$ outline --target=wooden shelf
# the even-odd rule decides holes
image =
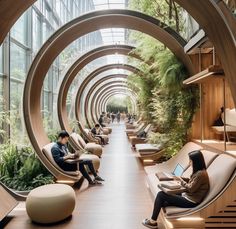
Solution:
[[[221,66],[215,65],[213,65],[198,73],[183,81],[183,84],[187,85],[190,84],[195,84],[200,83],[212,76],[217,77],[223,77],[224,75],[224,71]]]

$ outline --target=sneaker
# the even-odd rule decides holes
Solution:
[[[95,179],[95,181],[102,181],[100,182],[106,181],[99,176],[96,176]]]
[[[157,223],[158,222],[152,223],[150,219],[146,219],[142,221],[142,224],[146,227],[153,229],[158,229],[158,227]]]

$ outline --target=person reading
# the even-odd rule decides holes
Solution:
[[[173,206],[184,208],[191,208],[195,207],[202,202],[204,198],[208,192],[210,187],[208,173],[207,174],[204,158],[201,151],[197,150],[198,151],[193,151],[189,153],[189,162],[193,170],[192,174],[189,179],[184,178],[176,176],[174,179],[179,182],[181,186],[185,190],[180,194],[168,194],[162,191],[158,192],[155,200],[154,205],[153,213],[150,219],[143,220],[142,224],[147,227],[155,229],[158,228],[157,219],[159,215],[160,211],[162,207]]]
[[[79,170],[83,176],[89,183],[89,185],[92,185],[101,184],[102,181],[104,181],[96,172],[93,165],[92,160],[86,159],[79,159],[79,152],[74,153],[74,154],[70,153],[67,147],[68,140],[69,140],[69,133],[63,130],[58,135],[58,139],[57,141],[52,148],[51,151],[53,157],[58,166],[65,171],[75,171]],[[88,167],[94,177],[93,181],[92,179],[89,175],[85,167],[85,166],[89,166]],[[70,163],[73,162],[74,160],[74,163]]]
[[[102,145],[105,145],[105,141],[103,137],[101,136],[102,134],[101,128],[99,124],[95,124],[94,128],[91,129],[91,133],[95,136],[93,137],[96,137],[100,139]]]

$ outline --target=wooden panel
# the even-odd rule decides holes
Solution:
[[[202,120],[203,118],[203,139],[220,139],[222,136],[216,134],[211,128],[212,124],[217,118],[219,116],[220,110],[224,103],[223,98],[223,80],[219,78],[215,77],[216,78],[207,80],[202,83],[202,91],[203,101],[202,105],[203,115]],[[213,53],[203,53],[200,58],[198,54],[190,56],[196,70],[198,69],[198,72],[209,67],[209,66],[213,64]],[[200,110],[198,110],[194,117],[193,121],[192,130],[192,139],[200,139],[201,137]],[[233,108],[234,104],[229,86],[226,81],[226,88],[225,92],[226,96],[226,108]],[[215,65],[221,65],[220,61],[217,55],[215,57]]]
[[[220,136],[215,133],[212,129],[211,126],[212,126],[214,121],[218,118],[220,112],[220,108],[224,105],[223,98],[223,80],[221,79],[213,79],[215,80],[210,80],[202,84],[203,96],[202,111],[203,109],[203,139],[220,139]],[[195,139],[199,139],[201,138],[200,121],[200,109],[195,115],[192,127],[192,138]],[[226,81],[226,108],[234,108],[234,105],[230,89]]]
[[[14,210],[13,209],[18,203],[1,185],[0,188],[0,222],[10,211]]]

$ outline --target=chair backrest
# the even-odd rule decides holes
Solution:
[[[203,154],[206,166],[208,168],[210,165],[219,154],[216,153],[211,151],[205,150],[203,150],[205,149],[201,150],[202,154]],[[185,177],[190,177],[192,173],[192,167],[188,167],[190,168],[187,168],[184,172],[182,176]]]
[[[195,150],[199,150],[203,147],[193,142],[189,142],[185,144],[177,154],[167,161],[163,163],[167,164],[165,165],[171,170],[169,171],[173,171],[177,164],[178,163],[186,170],[188,168],[189,162],[189,158],[188,153]]]
[[[74,150],[78,151],[76,150],[83,150],[84,148],[85,147],[81,144],[80,140],[82,137],[78,134],[76,133],[72,133],[71,135],[70,133],[70,137],[69,140],[71,144],[74,149]],[[86,144],[83,139],[82,138],[82,143],[83,141],[85,144],[86,146]]]
[[[149,124],[145,127],[144,132],[147,133],[151,130],[152,125],[150,124]]]
[[[145,124],[143,123],[142,123],[137,127],[136,131],[138,132],[143,128]]]
[[[199,208],[205,205],[220,193],[226,185],[231,177],[235,171],[236,167],[236,158],[230,155],[226,154],[219,154],[221,155],[217,156],[207,169],[208,174],[210,182],[210,189],[208,194],[201,204],[198,205],[198,209]]]
[[[81,135],[75,133],[75,134],[80,145],[84,148],[86,146],[86,142],[84,140]]]
[[[225,115],[226,122],[225,124],[227,125],[234,126],[236,127],[236,108],[230,109],[226,108],[228,109],[225,109],[225,111],[222,115],[222,119],[224,123],[224,113],[226,116]]]

